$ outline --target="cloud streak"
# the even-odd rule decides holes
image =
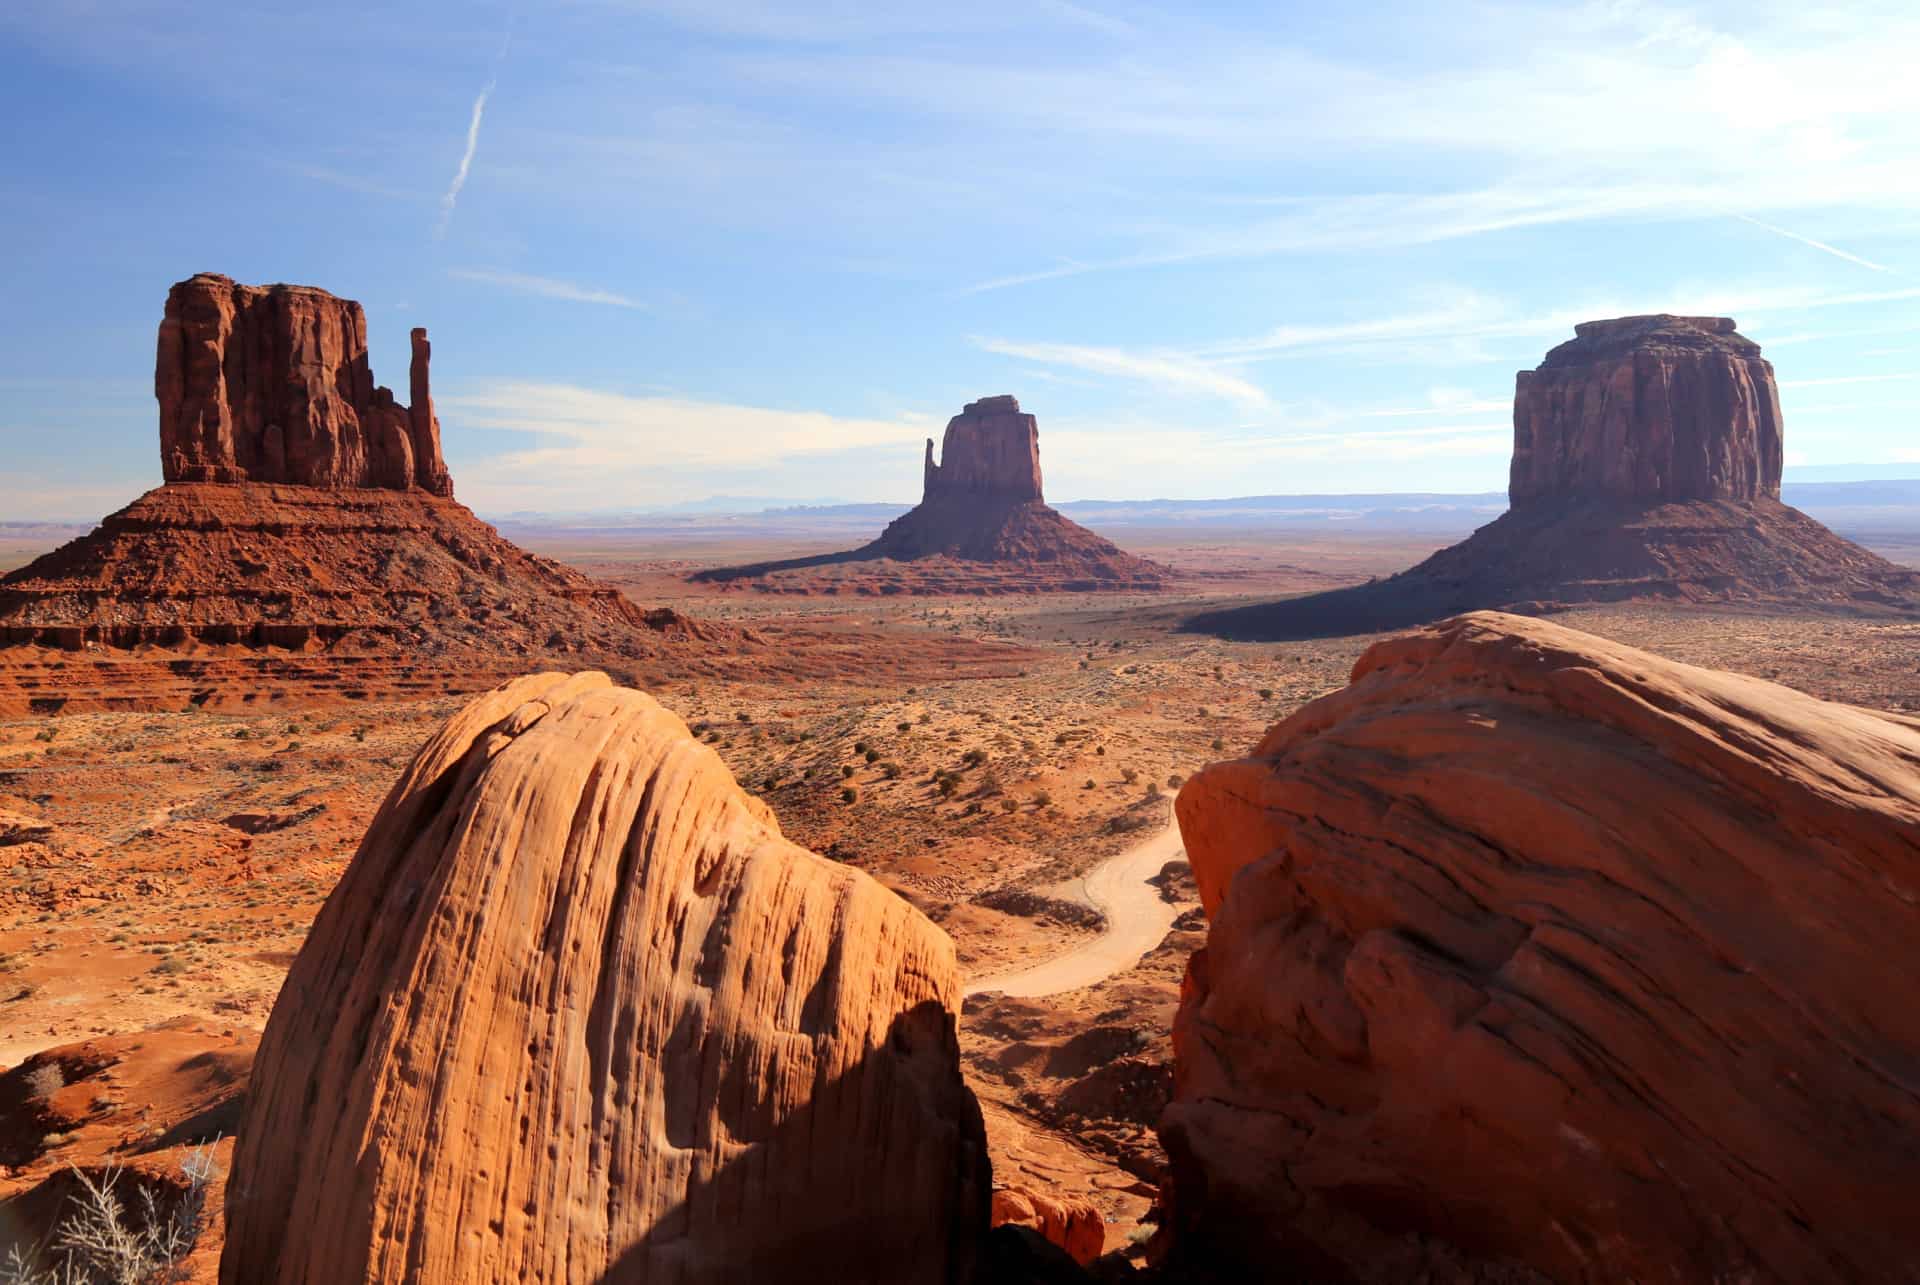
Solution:
[[[462,156],[448,188],[441,199],[441,213],[435,232],[436,239],[444,236],[455,210],[458,198],[467,181],[476,152],[486,104],[497,83],[496,77],[489,79],[474,101]]]
[[[1153,353],[1134,353],[1114,348],[1062,343],[1027,343],[988,337],[971,337],[972,344],[985,351],[1024,359],[1044,365],[1062,365],[1089,373],[1150,384],[1175,393],[1202,393],[1250,406],[1264,406],[1270,401],[1265,391],[1245,379],[1187,357]]]
[[[450,278],[499,287],[514,293],[574,302],[611,306],[629,309],[645,309],[646,305],[625,295],[610,291],[581,285],[559,279],[499,270],[466,268],[452,268],[446,273]]]
[[[1780,236],[1800,243],[1856,265],[1881,273],[1894,273],[1892,268],[1841,249],[1829,244],[1744,214],[1734,213],[1731,217]]]

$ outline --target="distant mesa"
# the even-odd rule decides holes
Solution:
[[[1015,396],[999,395],[971,402],[947,424],[938,463],[931,438],[926,443],[922,502],[890,524],[872,543],[852,551],[703,571],[690,577],[697,583],[746,584],[763,591],[933,594],[1113,590],[1159,590],[1172,575],[1168,568],[1130,554],[1061,515],[1044,502],[1036,417],[1022,411]],[[842,575],[817,575],[821,568],[847,567]]]
[[[1569,604],[1626,601],[1773,604],[1821,610],[1920,611],[1920,575],[1871,553],[1780,501],[1784,427],[1772,366],[1730,318],[1658,314],[1583,323],[1535,369],[1517,374],[1508,513],[1406,572],[1370,584],[1195,617],[1188,627],[1229,636],[1267,638],[1330,636],[1399,628],[1470,610],[1504,606],[1534,611]]]
[[[245,286],[219,274],[201,273],[170,288],[159,333],[155,374],[164,479],[168,482],[263,482],[335,488],[412,489],[451,498],[453,487],[441,454],[439,427],[429,389],[430,346],[424,327],[412,330],[411,407],[397,403],[390,389],[374,385],[369,363],[366,319],[361,305],[315,288],[289,285]]]
[[[26,693],[17,658],[0,668],[0,710],[222,702],[219,658],[319,652],[355,660],[353,671],[309,666],[296,677],[350,696],[473,689],[527,668],[532,657],[557,654],[615,660],[687,659],[734,632],[637,606],[612,587],[518,548],[453,500],[429,386],[430,349],[424,328],[413,330],[409,406],[372,382],[362,306],[310,286],[244,286],[218,274],[200,274],[171,287],[158,335],[155,382],[164,484],[108,517],[94,530],[0,579],[0,645],[70,652],[162,652],[201,659],[158,665],[165,691],[140,692],[130,665],[89,675],[69,666]],[[242,685],[262,686],[248,669]]]

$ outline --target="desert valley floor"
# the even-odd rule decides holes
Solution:
[[[792,840],[878,877],[951,933],[969,981],[961,1037],[968,1080],[988,1114],[998,1182],[1024,1170],[1049,1187],[1081,1193],[1103,1211],[1108,1252],[1137,1243],[1164,1163],[1152,1127],[1170,1087],[1168,1033],[1187,953],[1204,938],[1198,898],[1170,826],[1173,790],[1201,764],[1239,753],[1300,704],[1342,686],[1368,636],[1279,643],[1228,642],[1179,628],[1197,610],[1363,581],[1413,563],[1446,539],[1298,537],[1218,532],[1121,538],[1181,574],[1172,593],[978,598],[796,596],[687,585],[685,572],[775,553],[765,539],[687,543],[591,532],[517,538],[653,605],[746,628],[986,641],[1004,647],[999,664],[881,679],[871,671],[740,672],[653,688],[773,811]],[[0,721],[0,1069],[50,1045],[185,1025],[249,1046],[315,916],[403,764],[465,696],[405,702],[298,704],[187,713],[70,713]],[[1773,679],[1821,697],[1895,711],[1920,711],[1920,622],[1639,605],[1572,609],[1555,620],[1677,659]],[[1015,998],[992,982],[1093,942],[1110,927],[1089,893],[1088,875],[1129,851],[1154,866],[1167,935],[1137,963],[1080,990]],[[115,1130],[168,1131],[191,1104],[142,1100],[138,1078],[119,1081],[81,1113],[115,1114]],[[0,1163],[0,1202],[64,1159],[57,1145],[13,1170]],[[1918,566],[1919,533],[1870,540],[1886,556]],[[5,548],[1,569],[38,551],[24,539]]]

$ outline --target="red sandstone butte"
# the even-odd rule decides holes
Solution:
[[[374,386],[368,358],[366,319],[361,305],[316,288],[289,285],[245,286],[221,275],[204,272],[171,287],[159,331],[155,373],[164,479],[169,482],[266,482],[332,488],[415,489],[450,498],[453,488],[444,463],[429,390],[426,330],[412,331],[411,408],[398,404],[388,388]]]
[[[1912,1197],[1920,1182],[1920,1010],[1900,970],[1920,932],[1920,720],[1826,702],[1756,678],[1694,667],[1542,621],[1477,612],[1371,647],[1354,666],[1351,684],[1279,722],[1246,757],[1207,766],[1177,796],[1179,827],[1211,922],[1206,946],[1191,957],[1174,1030],[1175,1092],[1159,1128],[1172,1162],[1175,1238],[1182,1251],[1256,1269],[1221,1279],[1408,1280],[1694,1281],[1831,1283],[1907,1279],[1920,1254]]]
[[[1755,343],[1738,334],[1732,318],[1658,315],[1578,323],[1575,338],[1552,349],[1537,369],[1517,374],[1509,500],[1516,508],[1574,498],[1658,501],[1779,499],[1783,453],[1782,417],[1773,369]]]
[[[942,594],[1163,589],[1171,574],[1166,567],[1128,553],[1044,503],[1036,416],[1022,412],[1015,397],[1001,394],[971,402],[947,424],[938,463],[929,438],[925,451],[922,502],[889,524],[877,539],[859,549],[814,557],[707,570],[691,578],[706,583],[748,582],[763,591]]]

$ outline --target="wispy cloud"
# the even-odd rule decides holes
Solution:
[[[517,293],[574,302],[605,305],[631,309],[643,309],[646,305],[623,294],[548,277],[490,269],[452,268],[446,273],[451,278],[496,286]]]
[[[1744,214],[1734,213],[1732,217],[1751,225],[1826,253],[1843,260],[1877,272],[1890,273],[1894,270],[1886,266],[1818,240]]]
[[[468,178],[476,152],[483,116],[487,101],[497,84],[497,78],[490,78],[474,101],[462,156],[448,188],[441,199],[441,214],[435,233],[436,238],[443,237],[454,213],[458,198]]]
[[[1134,353],[1114,348],[1062,343],[1027,343],[988,337],[972,337],[971,343],[985,351],[1020,358],[1045,365],[1061,365],[1095,374],[1146,383],[1177,393],[1202,393],[1253,406],[1266,405],[1269,399],[1265,391],[1245,379],[1187,357],[1148,352]]]
[[[455,464],[463,494],[494,508],[577,508],[682,500],[718,478],[748,475],[778,481],[815,461],[836,461],[852,452],[900,482],[894,493],[910,493],[917,485],[921,443],[933,425],[924,415],[875,419],[711,401],[672,395],[635,395],[544,381],[488,380],[436,398],[454,446],[465,428],[507,430],[534,435],[534,445]],[[844,465],[821,470],[848,482]]]
[[[1920,379],[1920,372],[1893,373],[1779,381],[1780,388],[1801,388],[1890,382]]]

